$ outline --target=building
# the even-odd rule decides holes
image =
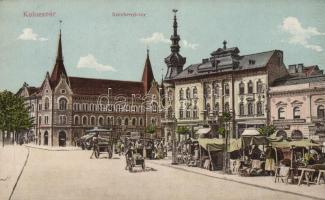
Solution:
[[[156,129],[156,136],[160,137],[160,121],[159,106],[160,98],[158,85],[154,78],[148,51],[143,71],[142,79],[139,81],[127,81],[98,79],[69,76],[66,71],[63,58],[61,35],[61,29],[60,31],[56,60],[51,74],[47,72],[43,82],[40,87],[32,87],[25,83],[17,93],[26,98],[26,102],[30,109],[30,114],[34,119],[34,125],[29,134],[35,135],[37,144],[58,146],[73,145],[76,139],[85,134],[86,130],[96,127],[100,127],[110,129],[118,136],[129,131],[135,131],[140,132],[144,137],[146,127],[152,124]]]
[[[164,80],[165,102],[165,117],[163,123],[166,138],[178,126],[186,126],[193,131],[203,125],[208,124],[217,130],[218,122],[223,112],[229,112],[232,116],[230,130],[235,138],[239,137],[246,127],[260,127],[268,123],[269,113],[268,91],[270,86],[276,80],[289,74],[283,62],[283,52],[279,50],[274,50],[247,55],[240,55],[240,50],[236,47],[227,48],[227,41],[223,41],[223,47],[212,52],[208,58],[204,58],[201,63],[191,64],[184,69],[186,58],[181,55],[179,43],[180,37],[177,32],[177,18],[175,13],[173,27],[173,33],[171,37],[171,52],[169,56],[164,59],[167,66],[167,72]]]
[[[288,76],[275,81],[274,85],[270,89],[271,121],[278,129],[277,135],[297,139],[308,138],[320,141],[325,141],[325,76],[317,65],[305,67],[302,63],[295,65],[289,65],[289,74]]]

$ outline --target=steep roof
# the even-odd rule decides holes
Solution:
[[[288,76],[275,80],[275,81],[272,86],[276,86],[293,85],[298,84],[311,83],[316,82],[325,81],[325,75],[315,75],[306,77],[296,76],[288,75]]]
[[[186,78],[197,77],[209,74],[217,74],[221,72],[234,71],[239,71],[251,69],[256,69],[265,67],[276,50],[264,52],[247,55],[239,56],[228,55],[220,56],[215,58],[205,59],[200,63],[190,65],[173,79],[182,79]],[[233,51],[238,52],[236,48],[228,48],[226,52]],[[213,52],[214,56],[218,50]],[[219,63],[215,66],[213,62]],[[218,53],[223,53],[220,49]]]
[[[151,84],[154,79],[153,71],[152,68],[149,56],[149,50],[147,50],[147,57],[145,63],[143,72],[142,79],[144,90],[144,91],[148,92],[151,86]]]
[[[111,93],[113,95],[125,94],[130,96],[132,94],[143,94],[144,92],[143,82],[123,81],[118,80],[96,79],[89,78],[75,77],[69,77],[70,85],[70,86],[72,90],[75,94],[86,95],[96,95],[107,94],[108,92],[108,88],[112,88]]]
[[[67,78],[67,75],[64,64],[63,59],[62,47],[61,36],[61,29],[60,31],[58,45],[57,55],[56,62],[54,66],[53,70],[50,77],[50,83],[52,88],[56,87],[56,86],[59,81],[61,74],[64,74]]]

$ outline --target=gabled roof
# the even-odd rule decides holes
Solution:
[[[124,81],[117,80],[95,79],[89,78],[73,77],[69,77],[70,85],[71,88],[74,94],[85,95],[97,95],[108,94],[108,88],[112,88],[111,93],[112,91],[111,95],[116,95],[123,94],[127,95],[136,94],[144,94],[144,89],[143,84],[142,82]]]

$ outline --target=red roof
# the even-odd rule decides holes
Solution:
[[[151,63],[149,57],[149,53],[148,51],[147,56],[143,72],[142,81],[144,85],[144,89],[147,93],[150,90],[151,84],[154,79],[153,71],[152,70]]]
[[[143,84],[142,82],[126,81],[115,80],[99,79],[86,78],[76,77],[69,77],[70,86],[72,90],[75,94],[84,95],[95,95],[108,94],[108,88],[112,88],[110,91],[112,95],[116,95],[123,94],[130,96],[132,95],[130,94],[144,94],[144,89]]]

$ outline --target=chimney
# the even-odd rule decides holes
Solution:
[[[304,68],[304,64],[301,63],[297,65],[297,73],[302,73]]]
[[[289,65],[289,73],[291,74],[295,74],[296,72],[296,64],[292,64],[294,65]]]

